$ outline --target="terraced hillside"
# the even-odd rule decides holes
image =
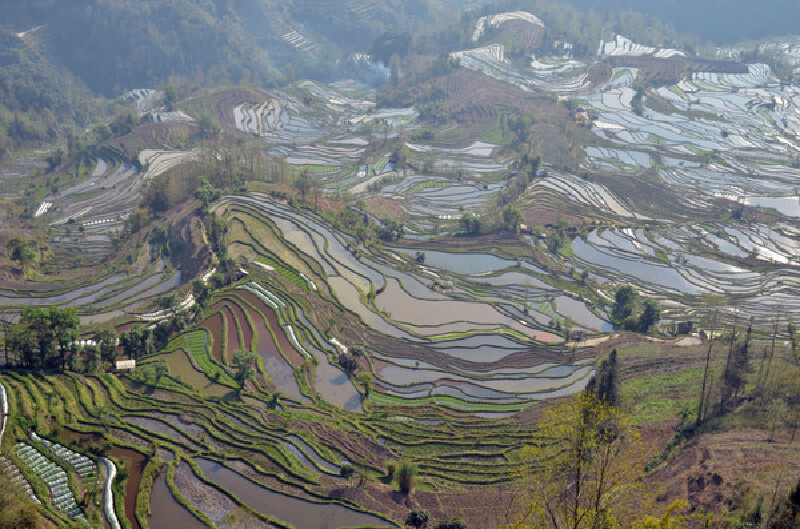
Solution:
[[[795,464],[794,429],[800,277],[798,88],[766,64],[742,62],[748,51],[734,45],[705,58],[670,46],[645,46],[616,33],[606,35],[588,55],[578,56],[543,14],[511,11],[464,18],[467,49],[415,56],[434,41],[413,42],[410,58],[382,67],[365,54],[354,54],[387,79],[380,90],[355,80],[299,80],[277,88],[176,86],[126,90],[120,115],[151,121],[43,169],[48,151],[8,161],[0,180],[9,184],[6,245],[0,253],[0,314],[5,347],[0,374],[0,463],[55,526],[281,528],[401,527],[410,509],[428,509],[436,521],[460,516],[472,527],[497,527],[529,448],[553,441],[536,428],[542,411],[554,401],[615,381],[621,406],[632,414],[647,442],[648,475],[660,509],[673,499],[688,499],[695,510],[746,509],[745,499],[769,489],[765,471],[748,490],[749,458],[769,466],[782,459]],[[390,6],[355,1],[319,4],[331,25],[290,23],[307,1],[277,7],[268,2],[213,5],[231,16],[249,14],[250,33],[264,25],[260,46],[313,68],[335,31],[364,19],[376,22],[365,34],[384,29]],[[67,335],[59,322],[25,319],[25,308],[74,307],[81,319],[81,332]],[[397,472],[407,462],[419,472],[412,492],[402,492]],[[132,372],[112,373],[114,361],[126,355],[137,360]],[[715,438],[733,443],[736,458],[713,450]],[[792,64],[796,45],[768,43]],[[420,3],[440,15],[447,3]]]

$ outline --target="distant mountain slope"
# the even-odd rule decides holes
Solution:
[[[385,31],[417,31],[457,17],[458,0],[386,0],[378,3],[365,0],[98,0],[71,2],[52,0],[0,0],[0,24],[19,32],[42,25],[31,37],[40,40],[45,53],[85,82],[95,92],[108,96],[117,96],[130,88],[163,84],[173,75],[197,79],[209,84],[225,81],[249,81],[268,86],[287,80],[282,68],[290,64],[292,75],[307,75],[321,64],[331,66],[342,53],[365,50],[376,36]]]
[[[631,0],[565,0],[582,9],[590,9],[603,13],[612,13],[627,10],[633,10],[658,17],[663,22],[673,25],[682,32],[695,34],[705,40],[710,40],[717,44],[727,44],[743,40],[754,40],[772,36],[795,34],[799,31],[797,22],[800,18],[800,3],[795,0],[665,0],[652,1]]]

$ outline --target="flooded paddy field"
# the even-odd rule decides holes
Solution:
[[[800,316],[800,238],[797,164],[800,90],[777,80],[766,65],[738,65],[739,73],[694,71],[678,81],[639,90],[647,65],[624,66],[625,58],[667,59],[683,56],[676,50],[643,46],[618,35],[601,43],[596,60],[529,55],[513,60],[491,32],[477,32],[474,47],[452,56],[475,79],[507,85],[516,94],[543,94],[568,115],[575,166],[546,160],[517,190],[522,163],[507,129],[433,131],[416,108],[379,108],[376,90],[355,84],[300,81],[270,92],[256,90],[215,107],[226,134],[262,145],[271,157],[281,157],[281,181],[249,181],[232,187],[210,204],[195,203],[197,226],[216,226],[217,247],[201,258],[237,260],[230,286],[214,280],[208,307],[201,311],[187,294],[198,271],[171,262],[165,245],[120,243],[119,233],[139,207],[144,188],[176,168],[203,160],[199,149],[143,148],[134,160],[102,155],[78,180],[38,199],[32,218],[50,237],[47,251],[74,274],[55,268],[25,282],[0,284],[0,305],[12,318],[27,307],[74,306],[86,322],[121,321],[151,326],[171,310],[153,308],[164,295],[180,291],[187,320],[164,349],[138,359],[140,370],[131,375],[65,375],[65,381],[11,376],[15,398],[32,415],[50,395],[61,395],[63,421],[92,431],[91,439],[128,471],[118,512],[135,526],[149,504],[151,526],[281,527],[285,524],[320,529],[399,526],[408,509],[396,499],[388,465],[410,459],[421,469],[420,505],[432,506],[442,490],[503,485],[534,433],[518,413],[540,401],[581,392],[596,373],[599,350],[591,348],[612,334],[611,314],[616,289],[630,283],[662,305],[665,334],[671,322],[704,316],[704,304],[713,299],[760,319]],[[517,14],[483,20],[486,28],[525,23],[527,38],[536,40],[541,20]],[[254,377],[239,385],[233,352],[243,349],[254,354]],[[150,109],[158,122],[188,124],[188,113]],[[150,108],[154,94],[144,90],[131,97],[137,108]],[[307,198],[291,184],[306,177],[316,185]],[[490,108],[490,120],[507,123],[508,109]],[[519,221],[504,227],[503,214],[519,207]],[[485,224],[474,232],[467,225],[473,214]],[[4,164],[0,178],[16,177]],[[35,160],[18,160],[36,172]]]
[[[490,254],[465,254],[425,251],[425,265],[412,264],[416,250],[398,248],[390,252],[354,251],[353,241],[333,231],[322,219],[307,213],[300,213],[264,196],[251,195],[227,197],[217,212],[233,220],[246,211],[249,232],[266,230],[257,225],[262,223],[290,245],[296,262],[315,262],[322,266],[306,279],[298,278],[297,286],[326,285],[333,297],[372,330],[427,348],[459,362],[483,363],[503,362],[505,358],[537,347],[550,348],[553,338],[544,326],[554,318],[567,317],[595,332],[609,328],[602,319],[577,301],[556,303],[557,289],[548,288],[545,271],[525,260],[519,261]],[[576,390],[587,380],[587,373],[574,367],[567,373],[578,372],[577,379],[557,380],[546,383],[531,378],[526,386],[512,387],[497,373],[486,375],[491,381],[476,381],[474,375],[463,374],[455,381],[466,383],[461,389],[444,385],[432,391],[432,395],[442,391],[468,406],[480,406],[485,390],[496,384],[505,396],[519,403],[547,391]],[[335,353],[354,344],[325,332],[306,319],[299,319],[298,326],[305,331],[296,335],[303,349],[313,355]],[[385,370],[372,373],[380,381],[371,397],[382,403],[377,391],[395,393],[397,387],[418,382],[404,382],[399,370]],[[539,318],[530,318],[522,323],[521,298],[529,294],[528,306]],[[506,273],[505,284],[488,295],[491,276],[501,277]],[[328,366],[328,359],[323,357],[317,369],[318,388],[327,387],[320,379],[322,366]],[[279,368],[272,366],[273,380],[290,380],[288,372],[278,377]],[[445,281],[456,287],[449,291],[435,287]],[[403,391],[405,398],[424,395],[418,391]],[[280,303],[287,307],[296,304],[291,298],[281,298]],[[281,306],[281,317],[298,318]],[[509,349],[497,348],[497,340],[508,341]],[[309,289],[308,294],[314,298],[322,291]],[[537,365],[534,361],[528,368],[537,372]],[[264,332],[257,324],[257,334]]]

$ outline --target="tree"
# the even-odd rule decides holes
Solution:
[[[123,349],[124,354],[130,359],[136,359],[147,353],[147,347],[150,335],[150,331],[146,329],[142,329],[139,325],[135,325],[126,333],[122,333],[120,337],[120,343]]]
[[[239,385],[240,389],[243,389],[247,381],[255,375],[255,355],[251,352],[243,349],[239,349],[233,353],[232,363],[235,369],[235,373],[234,378]]]
[[[615,300],[612,311],[612,319],[618,325],[623,323],[625,319],[632,315],[639,295],[637,290],[632,285],[626,285],[621,287],[616,291]]]
[[[194,192],[194,197],[202,201],[205,207],[207,207],[213,202],[219,198],[221,194],[220,190],[211,185],[205,177],[200,177],[198,185]]]
[[[312,186],[312,181],[309,172],[306,170],[302,170],[301,174],[296,183],[297,188],[301,195],[301,200],[305,203],[307,193],[311,190]]]
[[[158,300],[158,304],[161,309],[166,310],[173,312],[175,311],[178,304],[177,298],[174,292],[171,292],[164,295]]]
[[[169,375],[169,368],[167,363],[163,360],[159,360],[153,364],[153,372],[156,384],[158,384],[163,377]]]
[[[205,308],[208,301],[210,297],[211,289],[209,285],[204,282],[201,278],[195,278],[192,283],[192,293],[195,300],[197,304],[201,309]]]
[[[709,517],[698,513],[691,515],[684,514],[689,510],[690,506],[687,502],[677,500],[670,505],[665,514],[659,519],[646,514],[642,520],[636,522],[632,525],[632,529],[682,529],[688,527],[709,527],[706,521],[710,521]]]
[[[478,216],[473,213],[467,213],[462,216],[460,220],[460,225],[462,229],[471,235],[476,235],[480,233],[481,227],[481,220]]]
[[[77,332],[80,326],[80,320],[77,314],[77,309],[73,308],[68,308],[60,309],[57,307],[51,307],[47,309],[47,317],[49,321],[52,334],[57,344],[59,353],[59,360],[61,369],[65,369],[70,343],[77,340]]]
[[[520,210],[511,206],[509,206],[503,209],[503,221],[504,229],[508,231],[515,232],[517,231],[524,218]]]
[[[83,353],[85,361],[85,365],[86,373],[95,373],[99,365],[100,357],[100,350],[96,345],[90,344],[83,347]]]
[[[11,250],[11,259],[18,262],[23,276],[27,276],[31,266],[36,262],[36,252],[31,246],[30,242],[18,237],[14,237],[7,243],[7,247]]]
[[[348,375],[353,375],[358,367],[358,363],[355,358],[351,355],[346,353],[339,354],[338,362],[340,366]]]
[[[25,493],[6,471],[5,467],[0,464],[0,529],[36,529],[41,526],[41,522],[36,505]]]
[[[406,495],[411,493],[417,472],[416,466],[412,463],[407,461],[404,461],[399,463],[394,473],[397,480],[399,490]]]
[[[116,359],[117,353],[117,336],[113,329],[103,329],[103,330],[96,332],[94,336],[94,341],[97,343],[100,350],[100,356],[103,361],[112,362]]]
[[[592,378],[587,386],[587,391],[594,393],[601,402],[607,405],[616,406],[618,402],[618,379],[617,350],[613,349],[608,358],[602,361],[596,375]]]
[[[371,373],[364,371],[359,374],[358,378],[363,388],[365,395],[368,397],[372,388],[372,384],[373,378]]]
[[[405,525],[417,529],[422,529],[426,527],[430,521],[430,514],[427,510],[423,509],[414,509],[408,513],[405,521]]]
[[[178,89],[173,85],[167,85],[163,87],[164,99],[164,103],[168,111],[173,111],[176,104],[179,98]]]
[[[426,255],[424,252],[418,251],[415,254],[415,259],[416,263],[422,265],[425,263]]]
[[[545,408],[536,430],[537,442],[525,447],[522,454],[522,467],[516,474],[518,488],[515,492],[508,519],[503,527],[507,529],[585,529],[617,526],[617,521],[630,521],[635,519],[635,513],[646,509],[646,498],[641,481],[647,456],[635,426],[628,416],[597,398],[593,393],[581,392],[567,400]]]
[[[644,308],[642,313],[639,318],[639,327],[641,332],[647,333],[651,326],[659,324],[661,311],[659,302],[652,298],[646,298],[644,301]]]
[[[197,124],[203,137],[207,139],[212,139],[218,137],[221,131],[221,126],[214,118],[204,113],[197,121]]]
[[[782,398],[776,398],[771,401],[767,407],[767,424],[770,430],[770,440],[774,439],[775,431],[785,425],[789,414],[789,410],[786,401]]]
[[[723,373],[722,401],[726,401],[731,395],[736,396],[746,383],[746,377],[749,366],[749,349],[752,333],[752,319],[748,328],[744,343],[740,344],[736,343],[735,334],[735,328],[731,337],[731,344]]]

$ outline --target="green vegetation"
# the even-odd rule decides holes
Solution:
[[[37,529],[41,525],[41,520],[36,508],[36,504],[27,496],[15,481],[11,479],[6,470],[0,464],[0,529]]]

